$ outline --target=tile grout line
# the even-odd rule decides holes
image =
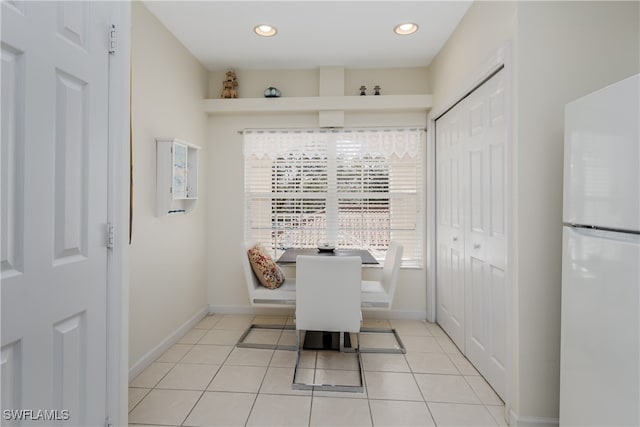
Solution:
[[[224,363],[219,365],[211,379],[206,386],[202,391],[200,395],[186,415],[180,424],[182,427],[186,421],[201,400],[213,380],[216,376],[220,370]],[[206,331],[196,342],[193,346],[198,345],[199,341],[208,333]],[[182,360],[183,360],[187,353],[184,354],[176,364],[176,366]],[[228,358],[231,352],[227,355],[227,359]],[[215,322],[213,326],[218,323],[219,322]],[[194,329],[196,328],[191,328]],[[226,362],[226,357],[225,360]]]
[[[180,425],[183,426],[186,421],[193,412],[196,407],[202,399],[205,393],[208,389],[213,381],[220,371],[220,370],[228,358],[232,351],[230,351],[224,361],[219,365],[214,374],[203,390],[199,397],[195,402],[191,409],[190,409],[185,417],[182,421]],[[207,333],[206,333],[193,345],[197,345],[198,343]],[[185,354],[180,360],[184,359],[187,355]],[[218,323],[219,322],[215,322],[213,326]],[[213,329],[208,329],[211,330]]]
[[[434,426],[438,427],[437,426],[437,423],[433,414],[430,407],[425,395],[424,395],[423,391],[419,385],[417,380],[415,376],[416,375],[413,369],[409,363],[406,357],[406,354],[403,354],[406,363],[409,368],[410,371],[415,384],[422,397],[430,417],[433,422]]]
[[[153,389],[154,388],[151,388],[147,390],[147,391],[141,399],[139,399],[137,403],[127,412],[127,416],[144,400]],[[129,388],[131,388],[130,386]]]
[[[186,353],[176,362],[172,362],[173,366],[165,373],[145,395],[128,413],[129,414],[154,390],[190,391],[201,391],[200,395],[185,417],[180,424],[182,426],[187,419],[191,414],[206,392],[216,376],[229,357],[233,350],[231,350],[222,363],[218,365],[215,373],[204,389],[205,390],[181,389],[169,389],[159,388],[158,386],[167,375],[186,357]],[[208,333],[206,331],[201,337],[197,339],[195,343],[181,343],[177,342],[177,344],[190,345],[192,348],[197,345],[206,345],[197,343]],[[191,331],[195,329],[202,330],[213,330],[215,326],[219,321],[220,319],[214,323],[211,328],[196,328],[195,326],[185,333],[186,336]],[[210,364],[196,364],[199,365],[212,365]],[[156,359],[154,363],[158,360]]]
[[[237,347],[233,345],[219,344],[200,344],[201,340],[211,331],[216,330],[215,326],[225,317],[221,317],[208,328],[200,328],[194,327],[189,331],[196,329],[206,331],[193,344],[181,343],[190,346],[186,353],[179,357],[176,362],[161,362],[165,363],[171,363],[171,367],[139,400],[128,412],[129,414],[137,408],[142,401],[146,399],[153,390],[192,391],[200,392],[199,396],[180,424],[183,425],[201,401],[205,393],[215,390],[208,390],[216,377],[229,360],[231,355]],[[187,365],[188,363],[181,363],[192,348],[197,345],[207,345],[231,347],[231,349],[222,362],[218,366],[214,374],[203,390],[185,389],[166,389],[157,386],[180,364]],[[495,392],[482,375],[465,375],[453,358],[454,354],[446,351],[437,338],[429,328],[425,328],[428,335],[408,335],[419,337],[433,337],[440,352],[425,352],[436,354],[445,354],[448,360],[459,374],[447,373],[419,373],[410,365],[406,353],[402,359],[412,377],[426,407],[433,424],[437,425],[432,409],[417,381],[417,375],[438,375],[459,376],[463,377],[464,382],[471,390],[480,403],[476,404],[463,404],[474,406],[483,406],[495,423],[500,426],[501,422],[487,406],[500,407],[499,403],[490,405],[484,402],[479,393],[469,382],[469,378],[478,376]],[[266,366],[253,364],[247,365],[227,365],[233,367],[253,366],[266,368],[250,408],[246,414],[244,425],[247,426],[252,413],[256,408],[257,399],[261,395],[271,395],[292,396],[287,393],[267,393],[261,392],[266,380],[266,376],[276,355],[276,351],[272,350]],[[406,402],[414,402],[409,400],[383,399],[373,399],[369,396],[366,372],[395,373],[403,373],[402,368],[398,370],[385,370],[383,365],[377,369],[368,370],[363,367],[365,388],[364,397],[367,401],[367,406],[369,410],[369,421],[374,425],[374,416],[371,404],[373,400],[386,400]],[[310,406],[306,425],[311,425],[314,402],[315,398],[326,397],[334,398],[334,396],[319,396],[316,390],[312,390],[310,396]],[[313,368],[314,372],[314,383],[317,375],[319,361],[318,352],[314,352]],[[453,405],[464,405],[461,403],[444,401],[440,402],[435,401],[431,403],[443,403]],[[282,328],[279,333],[277,341],[281,340],[285,330]],[[334,371],[352,371],[349,369],[335,369],[323,368]],[[191,365],[212,365],[208,363],[199,363]],[[216,329],[222,331],[231,331],[231,329]],[[246,394],[250,393],[237,391],[237,393]],[[256,315],[250,321],[255,322]],[[143,389],[146,387],[128,387]],[[468,361],[464,355],[460,352],[463,358]],[[409,352],[419,354],[424,352]],[[335,396],[335,398],[341,398],[344,396]],[[459,353],[455,353],[456,358]],[[158,362],[157,358],[154,362]]]
[[[250,409],[247,413],[246,418],[244,425],[246,427],[260,395],[260,391],[264,382],[267,372],[275,354],[275,350],[273,350],[270,358],[261,381]],[[255,315],[251,320],[252,324],[255,320]],[[239,348],[234,345],[234,349]],[[234,351],[232,350],[230,354]]]

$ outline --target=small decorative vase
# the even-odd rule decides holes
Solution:
[[[281,94],[280,90],[274,87],[268,87],[264,92],[264,96],[267,98],[276,98],[281,96]]]

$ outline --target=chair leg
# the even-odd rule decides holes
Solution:
[[[294,368],[294,373],[292,383],[292,389],[299,390],[313,390],[313,384],[308,384],[300,383],[296,382],[301,355],[302,348],[303,342],[301,338],[302,330],[296,330],[296,351],[297,349],[296,362]]]
[[[358,342],[356,350],[352,346],[350,350],[355,353],[358,366],[359,384],[355,385],[327,384],[311,382],[312,383],[307,383],[297,382],[297,377],[302,351],[303,342],[302,335],[302,331],[296,331],[297,355],[292,383],[292,389],[297,390],[329,391],[362,393],[364,390],[364,379],[362,362],[359,350],[360,342],[359,334],[356,334]],[[344,332],[340,332],[340,350],[345,351],[344,342]]]
[[[372,328],[362,327],[360,332],[369,333],[382,333],[393,334],[394,337],[398,345],[393,348],[361,348],[360,351],[362,353],[379,353],[402,354],[406,354],[406,349],[400,337],[395,328],[387,329],[389,328]]]
[[[237,341],[236,346],[242,348],[268,349],[277,350],[287,350],[291,351],[295,350],[295,346],[291,345],[271,344],[244,343],[245,340],[252,330],[260,329],[275,330],[291,330],[295,329],[295,325],[267,325],[255,324],[251,323],[245,331]]]

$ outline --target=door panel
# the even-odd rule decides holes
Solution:
[[[479,150],[468,151],[468,174],[469,178],[468,183],[469,191],[468,196],[469,198],[468,211],[470,223],[470,231],[481,233],[484,231],[484,192],[486,189],[484,186],[484,175],[483,171],[484,161],[484,153]]]
[[[451,199],[452,193],[450,189],[451,185],[451,161],[447,159],[439,163],[438,178],[442,185],[441,191],[438,192],[438,214],[439,224],[443,226],[451,226]]]
[[[437,203],[447,204],[437,207],[437,237],[438,255],[437,268],[437,320],[450,337],[494,388],[502,397],[506,389],[506,317],[507,298],[505,275],[505,238],[506,234],[505,185],[506,160],[505,156],[506,130],[504,85],[503,69],[436,121],[436,133]],[[457,144],[454,150],[451,143],[451,123],[460,123]]]
[[[57,5],[57,34],[71,43],[84,50],[87,50],[88,16],[88,5],[84,2],[59,2]]]
[[[491,317],[490,323],[491,327],[489,328],[491,345],[492,350],[490,356],[493,363],[497,365],[498,369],[506,369],[506,312],[505,308],[507,303],[506,298],[505,277],[504,270],[491,266],[489,277],[490,281],[489,284],[491,295],[490,301],[492,305],[490,309]]]
[[[504,287],[504,275],[495,275],[505,270],[505,205],[504,201],[505,165],[504,150],[506,138],[506,123],[504,119],[504,71],[500,71],[474,92],[471,96],[481,99],[478,103],[484,106],[482,117],[482,132],[473,137],[469,149],[483,153],[470,160],[470,184],[474,188],[469,198],[472,211],[467,228],[468,242],[466,247],[474,284],[472,308],[475,314],[468,323],[472,335],[468,335],[466,344],[467,356],[500,396],[504,396],[506,388],[506,372],[504,362],[506,358],[506,300],[504,292],[496,292],[494,280],[501,277],[500,281]],[[481,211],[483,214],[480,228],[475,222]],[[472,170],[483,168],[478,172]]]
[[[455,328],[462,330],[464,326],[464,260],[460,251],[455,248],[450,248],[448,271],[450,271],[451,297],[451,304],[452,308],[451,315],[451,319]]]
[[[486,310],[485,302],[484,275],[484,261],[471,255],[468,264],[469,272],[466,289],[468,311],[467,316],[468,323],[467,344],[473,344],[473,348],[468,348],[469,354],[473,354],[472,351],[477,350],[484,351],[486,348],[486,335],[484,318]]]
[[[77,414],[78,419],[87,419],[84,410],[87,406],[86,397],[86,390],[84,386],[83,376],[87,366],[85,349],[87,345],[85,312],[83,312],[62,321],[53,326],[53,354],[54,376],[53,380],[54,400],[54,407],[67,409],[70,413]]]
[[[438,240],[438,258],[437,263],[438,269],[437,292],[439,296],[437,303],[437,316],[440,323],[452,339],[460,348],[464,348],[464,290],[463,225],[463,197],[462,186],[464,181],[462,177],[463,171],[462,160],[459,154],[463,143],[468,122],[464,121],[460,115],[454,113],[459,110],[454,109],[446,120],[437,122],[436,130],[438,145],[438,154],[436,158],[436,164],[438,180],[436,193],[438,206],[436,219]]]
[[[3,43],[1,47],[2,68],[1,77],[2,148],[1,161],[2,208],[1,213],[1,268],[2,280],[22,273],[23,267],[24,231],[23,224],[24,205],[23,201],[24,169],[24,110],[23,106],[24,98],[24,57],[23,52]]]
[[[504,174],[503,170],[504,160],[504,147],[501,143],[500,145],[490,145],[489,150],[489,159],[490,163],[488,167],[489,171],[489,183],[490,199],[492,203],[488,206],[490,212],[489,233],[493,236],[504,238],[505,230],[504,187]]]
[[[107,254],[105,234],[107,218],[107,160],[109,55],[108,51],[109,7],[108,2],[2,2],[2,9],[2,280],[1,284],[2,322],[2,410],[34,409],[69,410],[66,425],[103,425],[105,418],[106,374],[106,282]],[[21,424],[44,423],[27,419]]]
[[[21,394],[20,390],[21,384],[21,375],[22,371],[20,366],[21,356],[21,345],[20,341],[16,341],[3,346],[0,352],[0,357],[2,385],[1,391],[2,395],[2,408],[18,408],[22,407],[21,402]]]
[[[463,202],[461,188],[461,173],[460,162],[457,160],[452,158],[450,161],[450,167],[451,173],[450,180],[451,198],[450,202],[451,216],[451,226],[456,230],[461,230],[462,225]]]
[[[55,163],[54,194],[54,263],[64,263],[83,260],[87,257],[87,240],[88,236],[87,223],[88,196],[87,191],[88,175],[88,144],[85,143],[89,124],[87,118],[87,83],[74,76],[57,70],[56,75]]]
[[[471,124],[470,129],[470,136],[473,137],[478,135],[482,135],[485,123],[484,114],[483,108],[484,106],[483,100],[476,97],[468,98],[468,99],[471,104],[468,109]]]

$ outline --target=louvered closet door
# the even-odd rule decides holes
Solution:
[[[109,72],[108,33],[109,2],[50,2],[2,1],[2,98],[2,198],[1,367],[3,425],[62,425],[97,426],[105,424],[106,368],[106,292],[107,256],[106,241],[107,201],[108,83]]]
[[[506,311],[505,250],[505,151],[506,131],[504,85],[504,69],[496,74],[436,122],[438,214],[437,257],[437,309],[438,322],[477,369],[488,381],[500,396],[504,396],[506,388]],[[459,121],[462,131],[461,144],[457,150],[451,150],[448,143],[450,124]],[[445,308],[464,306],[461,314]],[[454,217],[459,218],[460,228],[452,227]],[[453,319],[463,318],[463,327],[458,326]],[[450,198],[462,199],[462,203],[452,202]],[[453,174],[450,169],[459,168],[461,172]]]

